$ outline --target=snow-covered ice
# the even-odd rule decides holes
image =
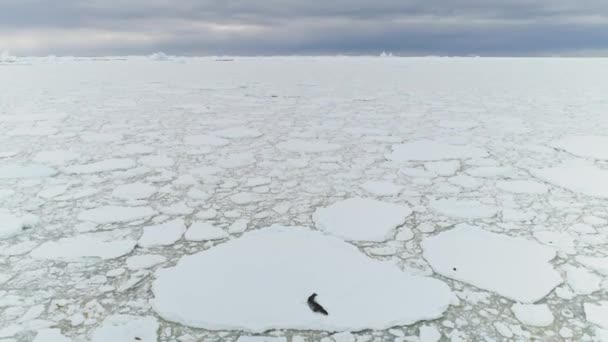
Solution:
[[[551,291],[562,282],[562,278],[549,262],[557,255],[554,250],[524,239],[485,231],[477,227],[465,225],[455,228],[426,239],[422,243],[424,258],[428,261],[435,271],[443,276],[471,284],[479,288],[495,292],[510,299],[525,303],[532,303],[543,298]]]
[[[337,202],[327,207],[319,208],[314,212],[313,217],[316,226],[320,229],[332,234],[350,241],[356,240],[369,241],[384,241],[390,238],[395,228],[403,224],[412,211],[407,205],[401,205],[364,198],[353,198]]]
[[[254,332],[261,332],[271,329],[303,329],[341,331],[387,328],[440,317],[450,304],[452,293],[443,282],[429,278],[408,275],[392,264],[373,260],[364,255],[355,247],[337,238],[299,227],[276,226],[245,234],[241,237],[199,253],[183,257],[175,267],[158,271],[153,286],[154,297],[153,306],[156,312],[165,319],[192,326],[210,329],[242,329]],[[312,313],[305,300],[314,292],[318,294],[318,301],[330,312],[329,316]]]

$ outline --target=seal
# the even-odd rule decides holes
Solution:
[[[328,313],[321,305],[316,302],[315,298],[317,295],[318,294],[314,293],[312,295],[308,297],[307,302],[310,308],[313,312],[320,313],[327,316],[329,314]]]

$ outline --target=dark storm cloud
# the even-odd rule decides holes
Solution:
[[[591,53],[608,51],[608,0],[449,0],[337,0],[333,1],[293,0],[222,1],[216,0],[58,0],[0,0],[0,48],[23,54],[144,54],[162,50],[168,53],[189,55],[200,54],[376,54],[384,50],[407,55],[439,54],[444,55],[533,55]]]

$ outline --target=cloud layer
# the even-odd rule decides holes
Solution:
[[[305,54],[377,54],[383,50],[408,55],[608,55],[608,2],[604,0],[571,1],[567,0],[340,0],[329,1],[309,0],[225,0],[58,0],[51,3],[45,0],[1,0],[0,5],[0,48],[19,54],[42,55],[50,54],[93,55],[147,54],[156,51],[185,55],[207,55],[230,54],[244,55]]]

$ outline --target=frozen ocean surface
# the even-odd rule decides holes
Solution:
[[[0,342],[132,341],[326,341],[607,341],[608,333],[608,59],[417,58],[314,57],[302,58],[239,58],[221,63],[212,58],[167,58],[23,58],[0,68]],[[330,315],[311,312],[306,300],[313,293]]]

